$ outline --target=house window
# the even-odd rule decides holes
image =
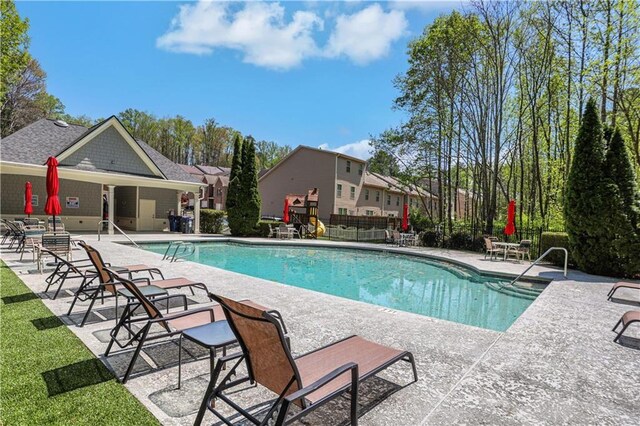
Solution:
[[[387,205],[391,205],[391,196],[389,195],[387,195]]]
[[[363,164],[359,164],[359,165],[358,173],[361,177],[363,173]]]
[[[347,160],[346,163],[346,172],[349,173],[350,173],[351,169],[351,161]]]
[[[222,188],[218,188],[217,192],[219,196],[220,195],[221,196],[223,192]]]
[[[345,208],[339,208],[338,210],[338,214],[341,215],[347,215],[347,209]]]
[[[350,199],[353,200],[355,199],[355,195],[356,189],[354,186],[351,186],[350,189]]]
[[[366,210],[366,216],[373,216],[374,214],[373,210]]]
[[[376,202],[379,202],[380,200],[380,191],[376,191]]]
[[[337,191],[336,196],[337,198],[341,198],[342,192],[342,186],[341,184],[337,184]]]
[[[367,189],[365,189],[365,200],[369,200],[369,190]]]
[[[400,204],[400,197],[396,197],[396,206],[399,206]]]

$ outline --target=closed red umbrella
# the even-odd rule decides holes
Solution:
[[[510,200],[508,207],[507,216],[507,223],[504,230],[504,235],[510,236],[515,233],[515,211],[516,209],[515,200]]]
[[[408,204],[405,203],[403,207],[403,208],[402,229],[406,232],[409,226],[409,220],[408,222],[409,216],[409,208]]]
[[[26,182],[25,187],[25,203],[24,212],[29,218],[31,213],[33,213],[32,198],[32,185],[30,182]]]
[[[54,157],[49,157],[46,164],[48,166],[46,178],[47,200],[45,206],[45,214],[53,216],[54,233],[55,231],[55,216],[60,215],[62,210],[58,196],[59,186],[59,181],[57,169],[58,163],[57,159]]]
[[[283,220],[285,223],[289,223],[289,202],[288,198],[285,198],[284,203]]]

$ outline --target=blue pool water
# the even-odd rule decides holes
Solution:
[[[500,282],[496,279],[485,277],[451,264],[409,256],[359,250],[274,246],[264,246],[229,243],[195,243],[196,251],[188,260],[255,277],[271,280],[285,284],[395,309],[499,331],[504,331],[517,319],[532,302],[531,298],[518,297],[493,290],[485,282]],[[167,244],[146,244],[143,248],[164,255]]]

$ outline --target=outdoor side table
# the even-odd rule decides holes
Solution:
[[[115,306],[116,314],[116,325],[118,322],[117,316],[118,304],[118,296],[124,296],[127,302],[121,318],[123,325],[129,317],[130,317],[140,304],[137,302],[132,302],[137,299],[127,288],[117,289]],[[168,290],[152,285],[138,286],[143,295],[151,299],[161,296],[165,296],[168,295]],[[169,310],[169,304],[167,300],[167,314]],[[185,297],[185,307],[186,305],[186,295]],[[131,305],[137,305],[133,307],[133,309]]]
[[[223,347],[223,356],[226,356],[226,346],[236,342],[236,337],[226,320],[222,320],[207,324],[202,325],[185,330],[181,333],[179,341],[179,354],[178,377],[178,388],[180,388],[181,380],[182,337],[196,344],[209,349],[210,355],[210,380],[213,380],[214,366],[214,362],[217,348]]]

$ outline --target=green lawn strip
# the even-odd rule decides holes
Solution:
[[[112,374],[84,345],[22,282],[4,263],[0,260],[0,296],[3,300],[0,309],[0,422],[3,426],[49,424],[97,425],[120,424],[151,425],[159,424],[156,418],[122,385],[117,382]]]

